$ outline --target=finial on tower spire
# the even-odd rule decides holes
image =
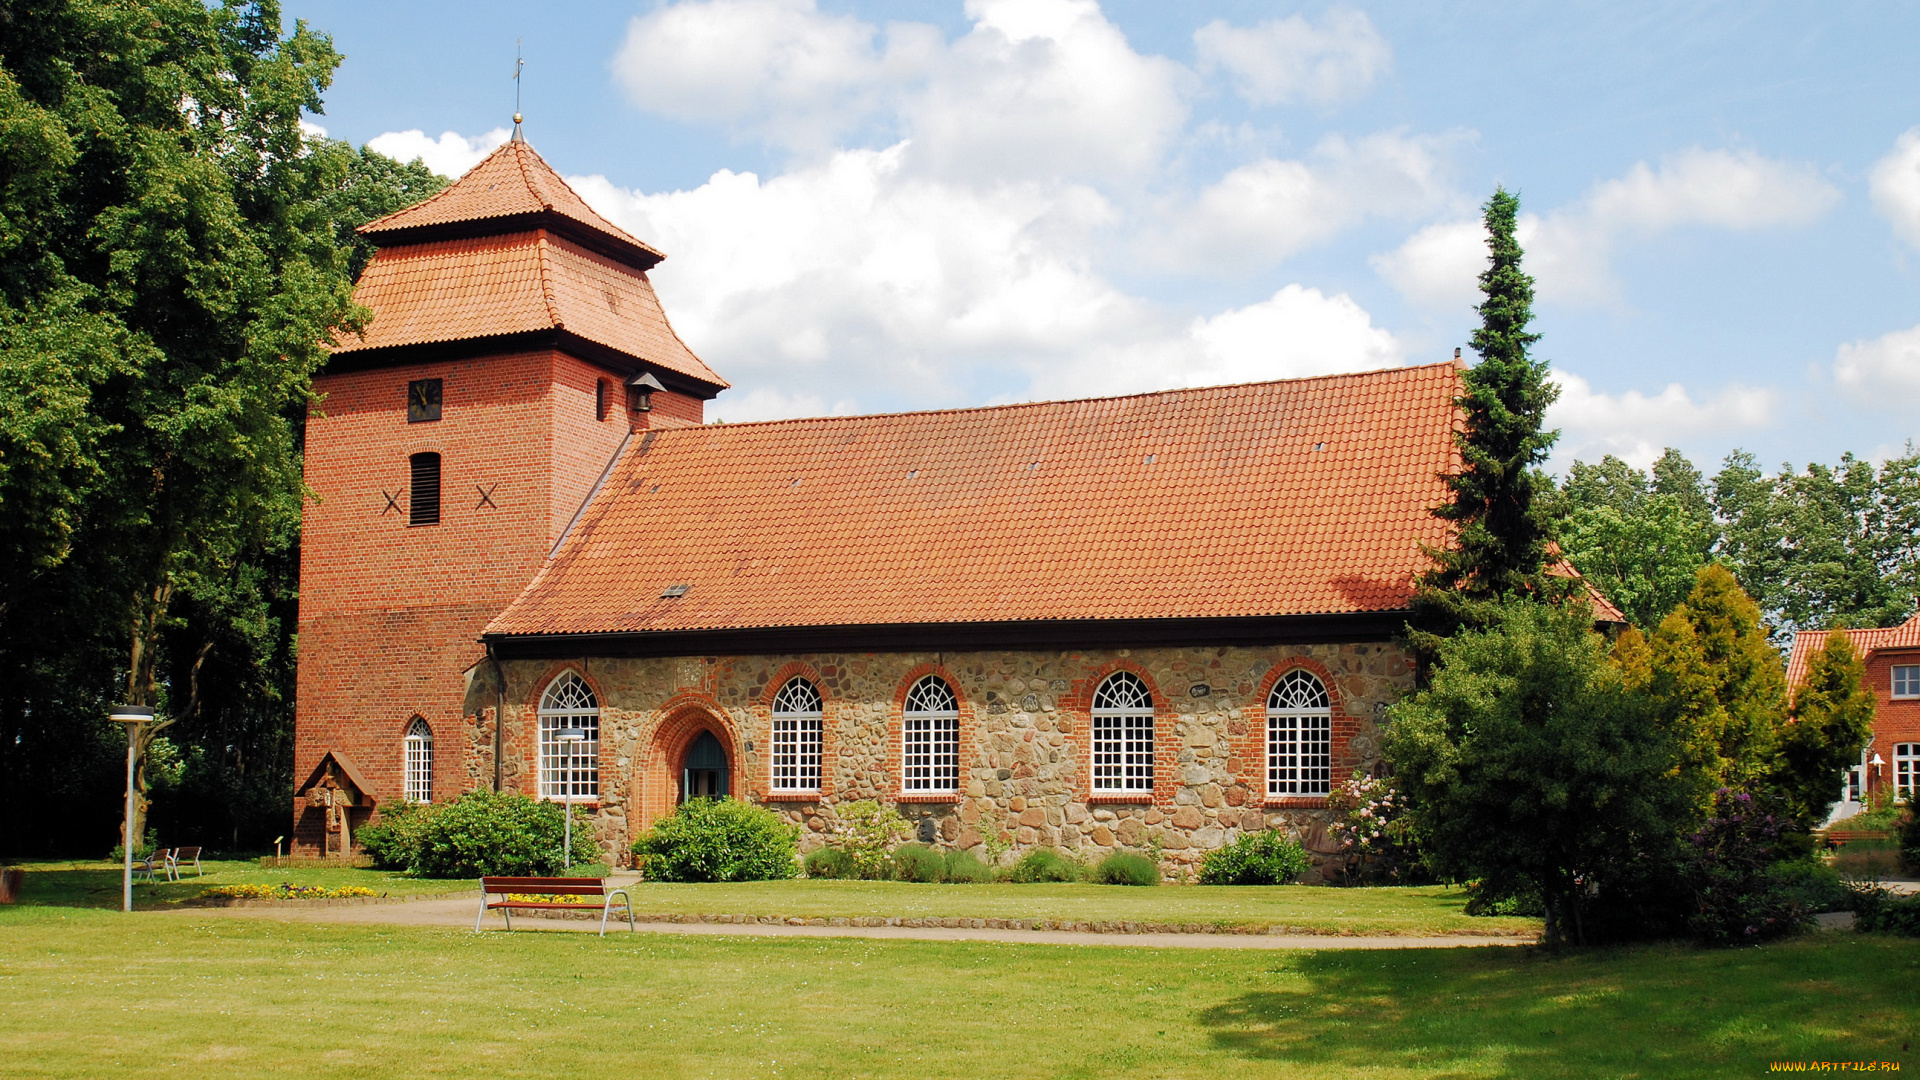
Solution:
[[[521,54],[521,40],[516,38],[516,69],[513,78],[515,85],[515,110],[513,116],[514,129],[512,136],[514,142],[524,141],[520,129],[523,119],[521,108],[521,73],[524,66],[524,60]]]

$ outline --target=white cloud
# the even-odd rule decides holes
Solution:
[[[1462,136],[1412,136],[1384,132],[1353,141],[1336,135],[1325,137],[1305,160],[1261,159],[1236,168],[1200,193],[1192,208],[1175,219],[1171,235],[1159,247],[1181,256],[1189,263],[1221,268],[1270,265],[1372,217],[1402,217],[1425,213],[1454,199],[1446,174],[1447,153]]]
[[[1302,100],[1327,103],[1355,96],[1391,67],[1392,51],[1363,12],[1335,7],[1324,13],[1317,27],[1299,15],[1273,19],[1247,28],[1236,28],[1219,19],[1200,28],[1193,35],[1202,70],[1223,69],[1230,73],[1238,94],[1254,105],[1278,105]]]
[[[459,177],[512,137],[507,128],[496,128],[481,135],[468,137],[449,130],[436,139],[430,138],[420,129],[383,133],[366,144],[372,150],[402,162],[421,160],[429,169],[443,176]]]
[[[1526,253],[1526,264],[1543,298],[1572,303],[1606,303],[1618,300],[1621,289],[1611,270],[1612,253],[1623,240],[1644,239],[1679,227],[1700,226],[1740,231],[1807,225],[1821,218],[1840,200],[1840,192],[1809,166],[1769,159],[1748,151],[1689,149],[1664,159],[1657,169],[1638,162],[1624,176],[1597,184],[1580,203],[1542,215],[1522,214],[1515,233]],[[1370,260],[1375,270],[1412,302],[1438,307],[1470,302],[1476,295],[1475,279],[1486,263],[1485,232],[1476,218],[1425,226],[1398,248]]]
[[[1902,134],[1896,141],[1892,150],[1876,164],[1870,175],[1870,192],[1875,207],[1893,226],[1895,233],[1909,244],[1920,248],[1920,127],[1915,127]]]
[[[967,0],[971,30],[950,42],[932,25],[901,22],[878,27],[850,16],[823,14],[812,0],[683,0],[634,19],[613,68],[637,106],[688,123],[722,124],[736,133],[817,155],[842,147],[846,138],[881,146],[909,139],[914,165],[950,176],[1085,176],[1135,172],[1155,165],[1186,120],[1186,69],[1164,57],[1140,55],[1091,0]]]
[[[1868,341],[1858,341],[1841,345],[1837,351],[1834,367],[1835,379],[1840,388],[1861,403],[1906,409],[1915,392],[1920,390],[1920,326],[1892,332]]]
[[[1560,399],[1548,409],[1547,426],[1561,428],[1563,434],[1553,453],[1556,466],[1578,459],[1591,461],[1610,453],[1641,469],[1647,467],[1667,448],[1700,436],[1759,429],[1773,422],[1780,403],[1778,392],[1770,388],[1728,387],[1707,402],[1697,402],[1681,383],[1669,383],[1660,393],[1650,396],[1634,389],[1618,395],[1595,391],[1586,379],[1557,369],[1550,376],[1561,388]]]
[[[1387,330],[1373,325],[1370,315],[1345,293],[1329,297],[1317,289],[1290,283],[1266,301],[1195,321],[1190,332],[1205,357],[1201,378],[1209,382],[1239,382],[1298,377],[1399,366],[1405,362],[1405,346]]]

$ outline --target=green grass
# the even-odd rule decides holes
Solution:
[[[205,877],[195,876],[190,867],[179,881],[134,882],[135,908],[164,907],[198,895],[203,889],[216,885],[242,884],[322,886],[332,889],[358,885],[390,896],[474,892],[471,882],[413,878],[395,872],[346,867],[311,867],[261,868],[256,861],[203,861]],[[21,906],[98,907],[118,909],[122,901],[123,864],[100,861],[52,862],[16,863],[26,871],[22,893],[17,902]]]
[[[1436,1077],[1692,1077],[1760,1075],[1773,1060],[1920,1061],[1920,942],[1833,934],[1760,948],[1712,951],[1669,945],[1553,956],[1529,949],[1266,952],[864,940],[430,930],[298,924],[200,915],[0,908],[0,1060],[8,1077],[182,1076],[495,1077],[598,1075],[661,1077]]]
[[[1464,915],[1465,895],[1461,890],[1432,887],[1350,889],[1301,886],[1163,886],[1150,888],[1083,884],[978,884],[932,885],[891,882],[802,880],[719,884],[643,883],[631,888],[636,911],[655,913],[783,915],[809,917],[862,916],[1008,918],[1035,918],[1097,922],[1196,923],[1260,926],[1285,925],[1321,932],[1369,934],[1446,934],[1534,935],[1540,931],[1540,920],[1517,917],[1480,918]]]

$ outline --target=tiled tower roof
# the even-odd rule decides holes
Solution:
[[[663,260],[665,254],[624,232],[593,210],[528,144],[516,135],[452,184],[426,200],[361,226],[357,231],[380,246],[479,235],[493,235],[542,226],[643,271]]]
[[[1359,374],[1098,399],[934,412],[702,426],[649,433],[629,446],[539,576],[487,629],[499,636],[1094,620],[1238,618],[1398,611],[1408,607],[1414,578],[1430,564],[1421,545],[1444,543],[1447,526],[1428,511],[1447,495],[1439,475],[1453,468],[1458,368],[1448,363]]]
[[[349,366],[395,362],[426,347],[450,347],[456,343],[530,345],[547,342],[624,373],[650,368],[696,397],[710,397],[729,384],[696,356],[674,332],[645,272],[665,256],[598,216],[525,142],[515,138],[434,197],[360,227],[380,248],[357,284],[354,299],[374,312],[368,328],[333,349],[334,364]]]

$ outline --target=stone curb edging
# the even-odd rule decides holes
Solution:
[[[1424,937],[1498,937],[1531,938],[1531,934],[1476,930],[1437,931],[1408,935],[1377,931],[1366,932],[1286,925],[1224,925],[1209,923],[1158,923],[1134,921],[1090,921],[1025,918],[910,917],[811,917],[735,914],[634,914],[635,923],[811,926],[816,927],[990,929],[1025,931],[1074,932],[1096,934],[1173,934],[1278,936],[1375,937],[1413,936]],[[601,909],[591,908],[576,912],[540,908],[521,912],[519,917],[599,920]],[[609,926],[625,920],[617,912],[608,920]]]

